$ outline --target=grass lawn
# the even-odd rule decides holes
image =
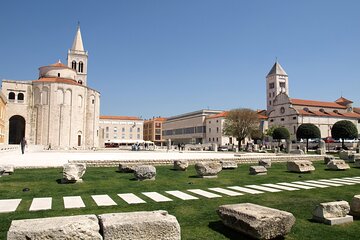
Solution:
[[[360,184],[340,187],[316,188],[308,190],[290,191],[284,191],[276,193],[266,193],[255,195],[247,194],[235,197],[224,196],[220,198],[210,199],[202,197],[197,200],[183,201],[165,193],[168,190],[184,190],[196,188],[205,190],[210,187],[243,186],[249,184],[256,184],[299,181],[326,178],[360,176],[360,169],[352,168],[347,171],[326,171],[323,162],[315,162],[316,171],[309,174],[299,174],[287,172],[285,163],[274,164],[266,176],[248,176],[249,165],[241,165],[235,170],[225,170],[220,173],[217,179],[204,179],[196,178],[194,167],[190,166],[187,172],[172,171],[171,166],[157,167],[157,173],[156,180],[140,182],[132,180],[133,174],[119,173],[113,168],[88,168],[83,178],[85,182],[78,184],[58,184],[62,174],[61,168],[16,170],[14,175],[0,177],[0,199],[21,198],[22,202],[15,213],[0,213],[0,239],[6,239],[6,233],[12,220],[19,219],[86,214],[97,214],[117,212],[164,210],[177,217],[181,227],[182,239],[247,239],[246,237],[223,226],[215,211],[219,205],[249,202],[288,211],[294,214],[296,222],[291,232],[285,239],[334,239],[338,240],[359,239],[360,225],[360,219],[352,223],[338,226],[329,226],[311,221],[311,212],[318,203],[339,200],[351,201],[353,195],[360,194]],[[34,197],[53,197],[53,210],[30,212],[28,210]],[[77,209],[64,209],[62,196],[81,196],[87,208]],[[107,207],[98,207],[90,196],[95,194],[107,194],[119,205]],[[117,193],[133,193],[148,202],[144,204],[129,205],[118,197]],[[171,202],[157,203],[149,199],[140,192],[156,191],[175,200]],[[29,192],[22,192],[23,188],[30,188]]]

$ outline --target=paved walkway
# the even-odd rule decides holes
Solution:
[[[318,188],[339,187],[350,185],[360,184],[360,177],[347,177],[343,178],[337,178],[302,181],[297,181],[289,183],[282,182],[274,184],[248,185],[242,186],[231,186],[224,188],[216,187],[205,189],[189,189],[185,191],[173,190],[165,191],[160,193],[156,192],[142,192],[138,194],[130,193],[125,193],[117,194],[122,200],[128,204],[145,204],[149,202],[167,202],[177,200],[187,201],[188,200],[195,200],[202,198],[220,198],[224,196],[233,197],[240,197],[246,194],[262,194],[268,192],[295,191]],[[44,197],[42,198],[34,198],[29,209],[31,211],[47,210],[52,209],[52,197]],[[63,197],[64,209],[78,208],[82,208],[86,207],[81,197],[82,196],[67,196]],[[10,212],[14,212],[20,204],[22,199],[2,199],[0,202],[0,213]],[[108,195],[104,194],[102,195],[91,195],[91,197],[97,206],[113,206],[118,204]]]
[[[157,160],[188,159],[220,159],[229,158],[227,159],[235,158],[233,152],[196,152],[192,151],[190,152],[168,151],[170,152],[162,151],[141,151],[137,152],[117,150],[82,151],[81,150],[63,151],[31,151],[31,145],[26,151],[23,156],[20,151],[0,152],[0,164],[11,164],[17,167],[61,167],[70,160],[123,160],[149,160],[153,159]]]

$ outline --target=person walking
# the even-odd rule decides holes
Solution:
[[[24,154],[25,146],[27,145],[27,141],[26,140],[24,136],[20,142],[21,150],[22,154]]]

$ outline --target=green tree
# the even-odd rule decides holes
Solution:
[[[278,140],[278,145],[279,145],[281,140],[284,139],[288,139],[290,138],[290,134],[287,128],[283,127],[279,127],[275,129],[274,130],[272,135],[273,139]]]
[[[310,149],[308,147],[308,140],[312,138],[320,138],[321,136],[320,129],[316,126],[314,124],[308,123],[304,123],[306,124],[301,124],[298,128],[296,134],[297,139],[306,139],[306,149]]]
[[[227,114],[225,120],[224,127],[224,131],[223,129],[224,134],[228,136],[232,136],[236,138],[238,142],[238,148],[240,151],[241,143],[245,138],[250,136],[252,130],[258,128],[259,121],[257,112],[253,110],[244,108],[240,108],[242,109],[238,109],[230,110]]]
[[[254,129],[252,130],[250,135],[251,139],[253,139],[256,144],[257,142],[258,141],[262,141],[264,139],[264,135],[262,131],[259,129]]]
[[[273,125],[271,126],[266,130],[265,135],[268,136],[272,137],[273,136],[273,132],[276,128],[280,127],[276,125]]]
[[[331,130],[332,137],[336,139],[342,139],[342,148],[344,148],[345,147],[344,142],[345,139],[354,139],[358,137],[358,131],[355,125],[350,121],[346,120],[341,120],[343,121],[339,121],[334,124]]]

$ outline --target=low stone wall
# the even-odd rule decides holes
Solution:
[[[233,158],[202,159],[204,160],[198,159],[186,159],[190,164],[194,164],[201,161],[218,161],[216,162],[225,161],[234,161],[239,164],[246,164],[255,163],[257,164],[260,159],[269,159],[273,162],[286,162],[292,160],[298,160],[319,161],[323,161],[325,155],[262,155],[256,155],[252,156],[248,155],[240,155]],[[173,162],[177,160],[184,160],[182,159],[148,159],[146,160],[142,159],[137,160],[69,160],[69,163],[85,163],[89,167],[116,167],[122,163],[141,164],[158,166],[163,165],[173,165]]]
[[[20,151],[20,145],[16,144],[18,145],[10,145],[4,144],[0,144],[0,153],[2,152],[17,151],[17,150]]]

